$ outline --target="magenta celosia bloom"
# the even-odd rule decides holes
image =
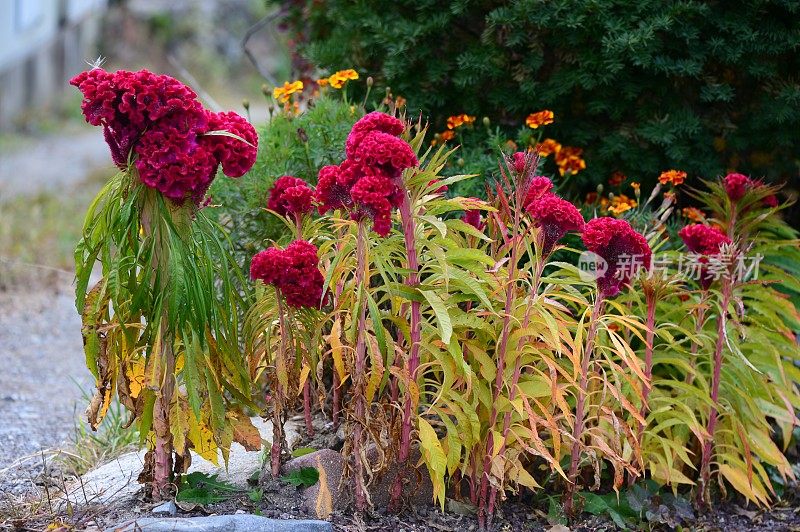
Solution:
[[[596,254],[606,261],[607,270],[597,280],[597,285],[602,297],[608,297],[616,295],[620,290],[622,286],[628,283],[639,267],[649,268],[652,252],[645,238],[633,229],[627,221],[608,217],[599,217],[591,220],[585,224],[582,237],[584,244],[588,250]]]
[[[257,134],[246,120],[235,113],[214,113],[203,109],[192,90],[176,79],[144,70],[136,72],[120,71],[110,73],[98,68],[77,75],[69,82],[83,93],[82,109],[88,123],[103,127],[104,137],[110,149],[114,163],[124,170],[128,167],[131,154],[136,156],[135,166],[143,183],[179,203],[189,198],[201,202],[221,162],[225,174],[238,178],[250,169],[256,158]],[[241,138],[209,134],[215,131],[225,131]]]
[[[731,243],[731,239],[718,228],[701,224],[692,224],[684,227],[680,230],[679,235],[684,242],[689,251],[704,255],[713,255],[718,254],[722,245]]]
[[[515,152],[512,156],[512,163],[513,167],[516,172],[521,174],[525,170],[526,156],[526,152]]]
[[[484,230],[486,225],[482,219],[481,209],[465,209],[464,213],[461,220],[481,231]],[[482,201],[478,198],[473,197],[469,198],[477,202]]]
[[[527,185],[528,187],[524,201],[524,205],[526,208],[532,202],[551,192],[553,185],[552,181],[549,178],[541,176],[534,176]]]
[[[702,255],[697,262],[702,264],[706,264],[710,261],[708,257],[719,255],[722,246],[732,242],[730,238],[718,228],[701,224],[694,224],[683,227],[678,234],[690,252]],[[701,266],[699,274],[699,281],[703,289],[708,289],[715,278],[708,270],[706,266]]]
[[[775,194],[771,194],[767,196],[762,200],[762,206],[769,208],[777,208],[779,205],[779,200]]]
[[[439,185],[440,181],[436,179],[429,181],[428,186],[433,186],[440,185],[432,192],[435,194],[445,194],[448,190],[448,186],[443,184]]]
[[[166,197],[176,201],[183,201],[188,196],[200,202],[214,178],[219,164],[211,146],[198,138],[198,132],[205,132],[209,126],[205,111],[199,110],[167,116],[154,123],[138,140],[134,148],[136,156],[135,165],[144,184],[159,191]]]
[[[309,213],[312,209],[312,202],[314,195],[314,191],[304,180],[291,176],[283,176],[276,181],[271,189],[267,205],[268,208],[284,216],[291,215],[297,216]]]
[[[558,241],[571,231],[581,231],[585,223],[583,216],[573,204],[551,193],[547,193],[539,198],[532,201],[526,205],[526,209],[535,225],[541,229],[543,234],[543,254],[548,255]]]
[[[353,156],[347,158],[365,169],[365,173],[376,174],[380,172],[385,178],[393,181],[399,179],[403,170],[415,166],[418,162],[411,146],[403,140],[383,132],[374,131],[366,134],[358,145]]]
[[[304,240],[295,240],[285,250],[273,247],[254,255],[251,264],[251,278],[260,280],[266,284],[275,286],[286,299],[288,305],[297,308],[305,307],[312,308],[320,308],[323,300],[323,292],[324,278],[318,267],[319,260],[316,246]]]
[[[354,158],[358,146],[366,135],[371,132],[382,132],[394,136],[399,136],[405,129],[404,123],[400,120],[392,116],[381,112],[376,111],[368,114],[363,117],[356,122],[348,135],[346,142],[346,158]]]
[[[219,113],[210,113],[210,130],[227,132],[240,137],[244,141],[224,135],[209,135],[204,138],[203,142],[210,142],[213,146],[215,154],[221,163],[224,174],[230,177],[241,177],[252,167],[255,162],[257,155],[258,136],[252,125],[243,117],[234,112],[223,112]]]
[[[391,228],[391,210],[401,205],[405,193],[401,179],[402,171],[419,163],[409,143],[395,136],[401,134],[405,126],[397,118],[377,112],[367,115],[356,123],[348,137],[346,150],[347,158],[338,166],[326,166],[320,170],[316,192],[319,212],[323,214],[329,210],[343,208],[349,210],[352,219],[372,218],[374,231],[382,236],[387,236]]]
[[[393,182],[378,173],[373,175],[366,175],[359,179],[351,189],[350,193],[354,203],[358,208],[351,214],[355,220],[363,216],[367,216],[373,219],[373,230],[380,236],[387,236],[391,228],[391,217],[392,209],[398,207],[402,199],[403,191]]]
[[[724,187],[731,201],[737,201],[741,199],[749,188],[753,185],[753,181],[748,177],[742,174],[736,173],[729,173],[723,180]]]

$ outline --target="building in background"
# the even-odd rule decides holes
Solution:
[[[91,61],[97,54],[95,46],[107,0],[1,0],[0,5],[0,130],[12,129],[19,118],[32,108],[47,106],[66,89],[68,79],[85,68],[87,60]]]

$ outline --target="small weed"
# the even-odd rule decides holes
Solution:
[[[194,503],[203,505],[225,501],[234,495],[239,489],[235,486],[229,483],[217,479],[217,475],[210,475],[200,472],[193,472],[181,478],[178,494],[176,498],[177,501]],[[252,490],[248,495],[252,500],[252,492],[261,490]]]
[[[303,487],[303,488],[315,485],[319,480],[319,472],[316,468],[310,467],[304,467],[293,471],[287,475],[281,477],[281,480],[297,487]]]

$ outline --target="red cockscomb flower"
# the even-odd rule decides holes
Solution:
[[[275,247],[270,248],[255,255],[251,263],[251,277],[278,288],[289,306],[297,308],[303,307],[320,308],[322,301],[324,278],[318,267],[319,260],[316,246],[304,240],[296,240],[283,250]]]
[[[357,147],[368,133],[375,131],[382,132],[394,136],[399,136],[404,131],[405,127],[404,123],[400,120],[392,116],[381,112],[376,111],[367,114],[356,122],[348,135],[346,142],[346,157],[350,158],[354,157]]]
[[[526,209],[537,227],[541,228],[543,235],[543,254],[548,255],[557,242],[569,232],[582,230],[585,223],[583,216],[573,204],[551,193],[548,193],[526,205]]]
[[[777,208],[779,205],[779,200],[775,194],[771,194],[762,199],[762,206],[769,208]]]
[[[534,176],[528,184],[528,189],[524,201],[524,205],[527,209],[528,205],[534,201],[551,192],[553,185],[552,181],[549,178],[541,176]]]
[[[252,167],[256,160],[258,139],[257,133],[251,124],[243,117],[233,112],[222,112],[220,113],[210,113],[210,130],[215,131],[223,131],[240,137],[240,139],[224,135],[209,135],[204,138],[204,142],[210,142],[214,148],[215,154],[221,163],[224,174],[230,177],[241,177]]]
[[[131,153],[136,155],[136,166],[143,183],[177,202],[190,198],[197,202],[201,201],[221,163],[226,174],[232,177],[242,176],[255,162],[257,139],[256,131],[246,120],[234,113],[213,113],[203,109],[192,90],[174,78],[142,70],[137,72],[121,71],[110,73],[99,68],[77,74],[70,82],[83,93],[82,111],[88,123],[103,127],[104,137],[111,151],[112,159],[122,169],[127,169]],[[205,135],[216,130],[224,130],[241,138],[219,135]]]
[[[721,245],[731,243],[731,239],[719,229],[715,227],[701,224],[694,224],[683,227],[679,232],[679,236],[684,242],[689,251],[704,255],[714,255],[719,253]]]
[[[283,216],[292,215],[297,216],[311,212],[312,208],[312,202],[314,195],[314,191],[304,180],[288,175],[280,178],[275,182],[270,192],[267,207]]]
[[[730,238],[718,228],[701,224],[692,224],[684,227],[679,231],[679,235],[690,252],[700,255],[699,263],[706,265],[709,261],[708,257],[712,257],[719,254],[722,246],[732,242]],[[701,266],[699,274],[699,280],[703,289],[708,289],[713,281],[715,276],[710,275],[706,266]]]
[[[348,159],[371,170],[364,172],[374,175],[378,172],[382,173],[388,180],[397,180],[404,169],[415,166],[418,162],[413,150],[409,144],[400,138],[378,131],[372,131],[363,136],[353,155],[348,157]]]
[[[744,196],[747,190],[753,185],[753,181],[748,177],[742,174],[736,173],[729,173],[723,180],[724,187],[731,201],[738,201]]]
[[[522,174],[525,169],[526,163],[526,152],[515,152],[512,156],[512,164],[514,169],[517,173]]]
[[[645,238],[633,229],[631,225],[625,220],[607,217],[601,217],[590,220],[584,227],[582,238],[587,249],[604,259],[607,265],[607,270],[596,281],[602,297],[608,297],[616,295],[624,284],[627,284],[640,267],[649,268],[652,252]]]

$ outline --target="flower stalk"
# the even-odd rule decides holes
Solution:
[[[580,460],[582,444],[582,436],[584,432],[586,401],[588,395],[589,373],[589,368],[594,350],[596,339],[598,320],[603,310],[605,301],[603,293],[599,290],[597,298],[592,308],[586,340],[585,348],[581,363],[581,371],[572,438],[573,442],[571,451],[570,466],[568,474],[568,484],[564,493],[563,504],[565,514],[571,516],[575,514],[574,497],[577,487],[578,468]]]
[[[362,219],[358,222],[357,243],[357,263],[355,275],[355,286],[359,295],[357,304],[359,311],[356,338],[353,399],[355,416],[353,432],[353,453],[355,465],[355,483],[354,490],[356,509],[360,512],[366,511],[368,504],[368,498],[365,485],[363,446],[364,442],[363,433],[366,416],[365,380],[366,374],[366,340],[364,334],[366,327],[366,313],[367,307],[365,295],[368,288],[368,280],[366,275],[367,263],[367,252],[366,221]]]
[[[280,344],[275,365],[275,371],[276,377],[273,384],[275,389],[272,395],[273,413],[272,419],[273,429],[273,439],[270,453],[271,461],[271,473],[274,478],[278,478],[280,474],[282,448],[284,440],[283,421],[283,403],[286,392],[283,388],[280,381],[280,371],[286,371],[286,355],[288,348],[288,340],[289,328],[286,322],[286,312],[280,291],[276,286],[275,293],[278,308],[280,336]]]

